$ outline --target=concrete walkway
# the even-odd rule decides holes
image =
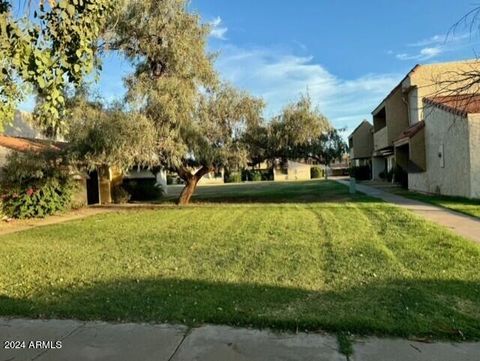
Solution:
[[[81,219],[100,214],[117,211],[117,210],[104,207],[86,207],[77,210],[73,210],[65,213],[51,216],[44,218],[40,218],[20,220],[9,220],[11,221],[0,220],[0,236],[39,227],[63,223],[75,220]]]
[[[397,195],[369,186],[362,184],[356,184],[356,190],[369,196],[381,199],[387,202],[409,210],[437,224],[448,228],[459,235],[476,242],[480,243],[480,221],[476,218],[433,205],[410,199]],[[349,180],[343,178],[334,180],[342,184],[349,186]]]
[[[48,361],[170,361],[271,361],[347,361],[347,357],[339,353],[336,337],[331,335],[302,333],[296,334],[281,333],[208,325],[191,329],[184,326],[143,324],[114,324],[99,322],[85,322],[65,320],[46,320],[0,319],[0,361],[25,361],[29,360]],[[354,354],[348,360],[355,361],[479,361],[480,343],[424,343],[398,339],[387,339],[369,338],[354,341]],[[5,341],[16,341],[17,349],[5,349]]]

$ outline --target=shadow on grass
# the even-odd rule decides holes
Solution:
[[[322,330],[336,332],[347,331],[365,335],[411,336],[441,339],[464,340],[480,340],[480,283],[449,280],[394,280],[387,282],[377,282],[344,290],[321,292],[291,288],[260,285],[217,283],[193,280],[167,279],[143,279],[137,280],[124,279],[103,283],[97,283],[87,287],[72,285],[61,288],[50,288],[21,299],[0,296],[0,312],[2,316],[21,316],[39,318],[74,318],[84,320],[163,322],[191,324],[209,323],[242,326],[266,327],[284,330]]]

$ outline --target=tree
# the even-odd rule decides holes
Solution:
[[[292,158],[297,159],[303,157],[304,153],[302,150],[302,146],[312,141],[320,136],[325,131],[332,128],[327,118],[320,112],[318,108],[314,108],[311,98],[308,94],[301,96],[297,102],[287,105],[283,110],[281,115],[273,119],[270,123],[270,145],[273,149],[273,154],[278,158]]]
[[[185,181],[186,185],[178,201],[179,204],[188,204],[199,180],[214,169],[223,166],[246,162],[246,151],[240,140],[246,129],[259,121],[263,102],[220,82],[213,66],[213,56],[205,51],[209,27],[201,24],[199,16],[188,12],[186,0],[147,0],[142,2],[132,1],[126,2],[117,23],[115,35],[110,46],[123,52],[135,67],[134,73],[126,79],[127,99],[129,106],[154,125],[157,147],[158,160],[160,165],[177,173]]]
[[[65,110],[65,92],[81,84],[83,79],[99,66],[98,55],[98,39],[107,30],[107,15],[113,11],[115,0],[50,0],[46,3],[40,0],[37,6],[29,4],[25,16],[15,17],[9,0],[0,0],[0,129],[5,122],[12,121],[17,104],[28,94],[29,89],[33,91],[37,99],[35,115],[41,125],[52,133],[60,133],[64,124]]]
[[[88,94],[83,94],[71,100],[67,100],[67,109],[70,109],[67,121],[68,125],[68,132],[66,136],[69,144],[67,151],[67,157],[71,164],[81,168],[94,169],[105,165],[117,167],[126,172],[134,166],[153,167],[158,164],[158,157],[156,153],[156,144],[155,127],[142,115],[125,109],[119,104],[115,104],[109,107],[104,106],[103,102],[88,100]]]
[[[228,85],[221,85],[217,90],[201,95],[197,109],[192,118],[190,126],[183,139],[188,150],[180,165],[175,167],[180,177],[185,181],[186,185],[179,198],[178,204],[188,204],[200,179],[205,175],[222,167],[235,168],[246,166],[249,159],[248,150],[242,140],[247,129],[258,126],[261,117],[261,113],[264,105],[262,101],[251,96]]]
[[[318,108],[314,108],[310,97],[307,95],[301,97],[297,102],[287,105],[284,109],[281,115],[273,119],[268,126],[268,142],[260,139],[259,144],[265,144],[271,149],[264,152],[267,157],[287,159],[313,159],[328,166],[336,159],[341,159],[348,147],[337,129],[333,128],[327,118],[320,112]]]
[[[328,168],[334,160],[340,160],[347,151],[347,145],[340,133],[338,129],[332,128],[324,132],[319,136],[306,143],[306,144],[300,147],[307,158],[313,159],[321,163],[324,163]],[[325,178],[328,177],[327,171],[325,171]]]

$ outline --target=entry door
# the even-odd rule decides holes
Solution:
[[[99,179],[97,170],[89,173],[89,177],[87,180],[87,201],[88,205],[92,205],[101,203],[100,202],[99,191]]]

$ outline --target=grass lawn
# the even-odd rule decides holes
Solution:
[[[446,208],[458,212],[475,217],[480,218],[480,199],[471,199],[460,197],[444,196],[428,195],[410,191],[404,190],[396,190],[395,193],[413,199],[421,201]]]
[[[0,314],[4,316],[55,317],[91,320],[179,322],[189,324],[208,323],[304,330],[348,331],[363,334],[411,336],[453,339],[480,339],[480,247],[402,210],[363,196],[350,197],[346,187],[326,180],[296,183],[268,183],[200,188],[197,205],[181,208],[169,204],[154,210],[136,210],[105,214],[54,226],[48,226],[0,237]],[[216,203],[223,194],[229,202]]]

